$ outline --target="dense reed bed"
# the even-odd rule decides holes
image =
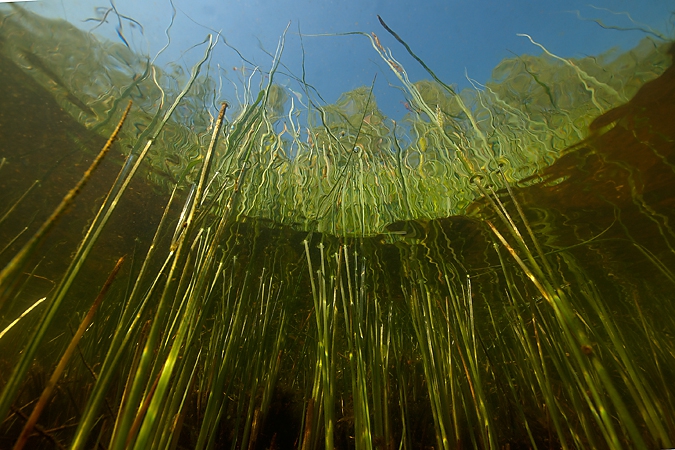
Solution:
[[[428,70],[431,81],[411,82],[405,70],[375,34],[358,33],[398,78],[412,113],[400,124],[380,112],[371,86],[360,87],[327,106],[310,84],[283,65],[284,35],[266,73],[252,71],[236,104],[220,103],[207,72],[220,36],[210,34],[201,46],[204,55],[188,76],[170,76],[148,63],[123,82],[110,79],[102,94],[75,106],[64,82],[52,93],[96,133],[110,133],[101,158],[115,141],[127,150],[117,176],[100,196],[84,233],[71,233],[69,252],[44,298],[29,298],[42,270],[42,244],[49,230],[68,220],[68,205],[97,173],[94,163],[43,225],[18,216],[25,229],[2,243],[0,285],[2,367],[0,409],[2,448],[242,448],[355,449],[662,448],[675,446],[673,374],[674,361],[672,291],[675,262],[672,197],[675,181],[672,126],[674,79],[666,44],[650,37],[626,55],[567,60],[543,50],[541,57],[523,55],[501,63],[493,83],[460,92],[440,80],[382,20],[382,27]],[[149,200],[165,202],[148,235],[131,250],[104,243],[117,238],[110,220],[127,212],[120,205],[143,173]],[[1,223],[31,200],[33,186],[3,205]],[[35,17],[17,13],[3,18],[25,33],[39,33]],[[295,81],[304,95],[291,97],[274,79],[284,74]],[[100,266],[101,289],[86,288],[85,269]],[[22,61],[39,58],[15,47],[3,53]],[[0,165],[0,176],[17,162],[6,155]],[[35,77],[56,78],[43,69]]]

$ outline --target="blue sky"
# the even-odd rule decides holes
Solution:
[[[636,22],[656,29],[672,38],[675,0],[593,0],[592,4],[584,1],[538,0],[419,0],[415,2],[398,0],[173,0],[177,13],[171,32],[172,44],[158,61],[162,65],[173,61],[189,67],[203,54],[203,47],[191,48],[204,39],[211,29],[220,30],[227,41],[264,70],[270,68],[271,60],[260,48],[273,52],[280,36],[290,21],[283,61],[296,74],[300,74],[302,56],[297,27],[306,35],[356,31],[375,32],[385,47],[390,47],[394,55],[405,67],[413,81],[428,77],[397,42],[381,27],[376,16],[380,15],[445,82],[466,86],[465,73],[480,82],[488,81],[493,68],[504,58],[523,53],[539,54],[540,50],[516,33],[526,33],[558,55],[568,57],[597,54],[615,46],[627,49],[636,44],[645,33],[604,29],[586,18],[601,19],[607,26],[634,27],[625,12]],[[396,80],[363,36],[303,36],[308,83],[316,86],[328,102],[334,102],[341,93],[362,85],[369,85],[377,72],[376,94],[378,102],[388,115],[397,116],[405,114],[402,95],[387,84]],[[132,20],[123,19],[121,24],[110,14],[107,22],[96,28],[95,33],[122,42],[118,30],[132,49],[153,56],[166,44],[165,31],[171,20],[172,9],[169,0],[115,0],[114,5],[119,14],[130,18],[143,25],[143,34]],[[46,0],[23,4],[32,10],[45,15],[63,17],[82,29],[92,29],[97,23],[89,19],[98,17],[111,6],[110,0]],[[242,61],[222,44],[215,50],[213,62],[223,67],[228,76],[236,80]]]

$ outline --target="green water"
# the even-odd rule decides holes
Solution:
[[[1,447],[11,448],[58,361],[119,257],[126,258],[44,411],[27,447],[112,448],[486,448],[665,448],[675,446],[673,299],[675,244],[673,196],[675,189],[675,81],[668,44],[646,39],[630,52],[562,62],[551,56],[522,56],[501,62],[486,90],[455,92],[433,81],[405,84],[413,111],[396,125],[380,111],[368,85],[344,94],[335,104],[315,106],[304,114],[306,132],[291,131],[288,94],[272,82],[246,104],[230,106],[212,152],[208,152],[216,123],[203,106],[216,81],[199,75],[171,117],[166,113],[190,78],[156,71],[157,86],[148,63],[118,44],[83,42],[88,37],[71,27],[14,11],[2,17],[0,80],[0,259],[6,266],[83,174],[116,125],[129,98],[134,106],[112,151],[30,258],[1,282],[0,331],[43,296],[47,298],[0,339]],[[69,56],[88,63],[87,70],[67,63]],[[73,48],[73,54],[49,51],[55,47]]]

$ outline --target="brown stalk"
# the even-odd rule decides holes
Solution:
[[[14,446],[12,450],[21,450],[26,443],[31,433],[47,403],[58,381],[79,343],[84,333],[91,323],[96,312],[122,265],[125,257],[121,257],[118,261],[89,310],[60,360],[57,366],[48,382]]]

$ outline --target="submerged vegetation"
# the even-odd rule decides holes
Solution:
[[[189,74],[167,73],[118,44],[102,43],[62,22],[49,23],[16,7],[1,10],[3,75],[26,98],[36,98],[75,125],[61,131],[45,130],[45,141],[69,144],[54,164],[27,176],[19,161],[38,161],[40,148],[0,149],[0,175],[20,188],[3,192],[0,288],[0,445],[71,448],[240,448],[355,449],[662,448],[675,446],[674,345],[675,236],[673,222],[675,81],[668,44],[649,36],[630,52],[571,60],[558,57],[527,36],[544,53],[505,60],[495,69],[493,81],[460,92],[438,79],[425,62],[431,80],[411,82],[404,67],[374,34],[358,33],[399,80],[411,113],[398,123],[379,110],[371,85],[345,93],[333,104],[325,104],[311,85],[282,65],[283,35],[267,73],[257,68],[248,73],[236,106],[221,102],[218,79],[208,73],[219,37],[211,34],[202,44],[203,56]],[[63,202],[29,203],[52,180],[62,161],[76,157],[76,171]],[[116,178],[85,169],[103,135],[124,157],[106,166]],[[59,46],[71,47],[101,72],[67,63],[68,53],[52,51]],[[70,215],[83,214],[82,227],[49,241]],[[132,226],[133,207],[158,211],[142,228]],[[283,72],[297,84],[294,90],[274,82]],[[382,21],[383,27],[415,57],[413,50]],[[77,210],[77,195],[91,195],[88,206]],[[44,142],[38,129],[31,142]]]

